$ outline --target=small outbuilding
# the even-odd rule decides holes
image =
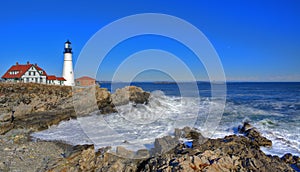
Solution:
[[[83,76],[83,77],[78,78],[75,80],[76,86],[91,86],[96,85],[96,80],[92,78],[87,76]]]

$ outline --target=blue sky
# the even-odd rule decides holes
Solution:
[[[99,29],[112,22],[123,17],[140,13],[160,13],[172,15],[183,19],[194,25],[205,34],[215,48],[223,65],[227,80],[232,81],[300,81],[300,1],[295,0],[267,1],[252,0],[246,1],[231,0],[227,1],[205,1],[149,0],[90,1],[26,0],[1,1],[0,8],[0,56],[1,60],[0,71],[1,76],[15,62],[23,63],[30,62],[37,63],[49,73],[61,76],[63,61],[63,44],[68,38],[72,43],[74,54],[74,63],[85,44]],[[203,66],[191,52],[183,45],[173,40],[158,36],[145,35],[126,40],[115,47],[107,56],[99,68],[99,80],[109,80],[116,69],[127,57],[136,52],[148,49],[161,49],[177,55],[191,69],[197,80],[207,80],[207,75]],[[139,75],[138,80],[162,80],[169,79],[168,75],[155,71],[148,71]]]

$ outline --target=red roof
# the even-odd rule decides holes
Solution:
[[[27,63],[29,64],[23,65],[17,64],[12,66],[2,77],[3,79],[7,79],[20,78],[30,69],[30,67],[34,66],[38,71],[43,71],[43,76],[47,76],[46,72],[43,69],[36,65],[31,64]],[[16,74],[10,74],[10,72],[11,72],[14,71],[19,72]]]
[[[57,80],[57,77],[53,75],[48,75],[47,78],[47,80]]]
[[[87,76],[82,76],[84,77],[77,78],[76,81],[85,80],[90,80],[94,81],[96,80],[92,78]]]
[[[60,81],[66,81],[66,79],[62,77],[57,77],[57,80]]]
[[[47,76],[47,74],[43,69],[36,65],[35,66],[38,71],[43,71],[43,75],[42,73],[43,76]]]
[[[30,64],[26,65],[14,65],[1,77],[4,79],[19,78],[21,78],[22,74],[23,76],[27,70],[29,70],[32,65]],[[19,73],[14,75],[9,73],[12,71],[18,71]]]

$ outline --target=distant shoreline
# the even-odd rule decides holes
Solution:
[[[131,82],[119,81],[115,82],[109,81],[96,81],[101,84],[102,83],[125,83],[123,84],[130,83],[143,83],[160,84],[169,84],[186,83],[194,83],[195,81],[177,81],[179,82],[171,81],[135,81]],[[224,83],[300,83],[300,81],[227,81]],[[223,82],[214,81],[216,82],[204,81],[196,81],[198,83],[221,83]]]

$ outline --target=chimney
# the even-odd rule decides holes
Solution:
[[[37,64],[36,62],[34,66],[37,66]]]
[[[29,63],[31,62],[27,61],[27,65],[31,64]]]
[[[18,64],[20,63],[16,62],[16,66],[20,65]]]

